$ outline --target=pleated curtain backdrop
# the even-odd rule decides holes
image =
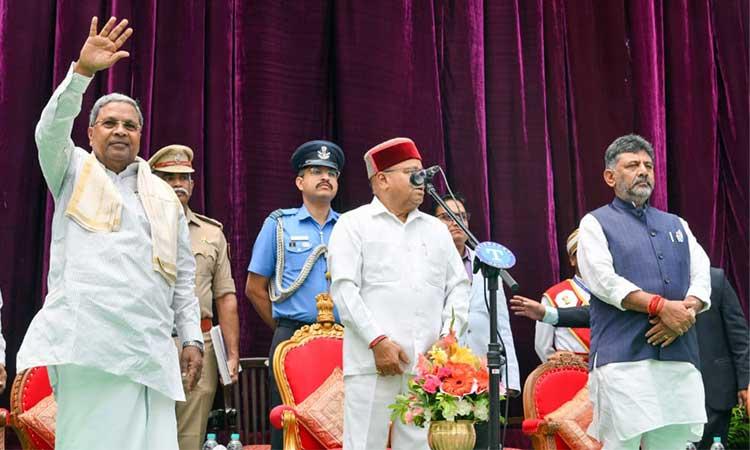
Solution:
[[[141,154],[145,158],[164,145],[180,142],[195,149],[196,187],[191,207],[224,223],[240,302],[242,356],[266,355],[271,335],[243,295],[246,269],[256,234],[269,211],[301,204],[289,162],[292,150],[307,139],[324,138],[339,142],[348,157],[335,207],[342,212],[369,201],[371,196],[361,155],[370,147],[395,135],[414,138],[428,165],[442,164],[453,188],[466,194],[475,235],[503,243],[516,253],[519,262],[512,271],[526,296],[538,299],[548,286],[569,275],[564,240],[585,213],[611,200],[613,194],[602,179],[604,149],[615,137],[635,131],[654,143],[656,154],[656,184],[652,204],[685,217],[715,266],[725,267],[748,312],[748,0],[575,0],[218,1],[180,0],[0,0],[0,219],[2,323],[8,346],[9,377],[15,373],[15,355],[30,320],[43,303],[48,256],[50,214],[54,205],[40,173],[33,135],[41,110],[77,55],[93,15],[129,18],[136,33],[126,46],[132,56],[96,76],[84,99],[82,113],[74,126],[73,141],[87,149],[86,116],[96,97],[115,90],[139,99],[145,116]],[[533,349],[533,322],[513,318],[512,323],[523,377],[539,363]]]

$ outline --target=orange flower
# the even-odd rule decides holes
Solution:
[[[446,393],[455,396],[460,397],[464,395],[472,393],[474,386],[474,374],[475,370],[470,365],[464,364],[449,363],[445,366],[451,369],[451,375],[443,380],[441,390]]]
[[[452,328],[448,334],[439,340],[435,344],[436,346],[444,350],[450,354],[458,342],[456,336],[455,332]]]
[[[475,373],[477,384],[477,393],[483,393],[488,390],[489,378],[489,373],[488,368],[483,364]]]

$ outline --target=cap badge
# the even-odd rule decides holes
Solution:
[[[321,146],[320,150],[317,153],[318,157],[323,160],[328,160],[330,157],[330,152],[327,148],[327,146]]]

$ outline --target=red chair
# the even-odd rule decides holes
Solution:
[[[569,448],[557,434],[555,426],[551,426],[545,420],[546,415],[556,410],[565,403],[573,398],[579,390],[586,386],[588,379],[588,368],[586,363],[578,356],[572,353],[560,353],[557,357],[539,366],[530,374],[525,383],[523,396],[524,412],[525,418],[522,424],[522,431],[531,437],[534,450],[569,450]]]
[[[326,381],[336,368],[342,368],[343,327],[334,323],[333,303],[328,294],[319,294],[316,298],[318,309],[318,323],[303,327],[294,334],[292,338],[279,345],[274,356],[273,369],[283,404],[273,408],[270,414],[271,424],[277,428],[284,428],[284,450],[312,450],[325,449],[318,439],[299,423],[298,412],[295,408],[313,393]]]
[[[46,367],[35,367],[18,374],[13,383],[11,391],[11,412],[0,408],[0,428],[8,427],[13,429],[19,437],[23,450],[54,450],[54,444],[50,445],[34,430],[29,428],[19,421],[19,416],[32,408],[38,403],[52,393]]]

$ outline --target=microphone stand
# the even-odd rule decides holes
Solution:
[[[499,287],[498,277],[501,277],[508,287],[514,292],[518,292],[518,285],[506,270],[497,268],[480,261],[476,256],[474,262],[474,272],[481,270],[489,291],[490,341],[488,345],[487,364],[489,371],[489,397],[490,402],[489,429],[489,450],[502,450],[502,444],[499,438],[500,400],[499,388],[501,380],[501,372],[506,360],[506,352],[502,341],[498,339],[497,308],[497,291]],[[425,190],[445,211],[455,222],[468,237],[467,245],[473,250],[479,245],[479,241],[438,195],[432,182],[426,179]]]

